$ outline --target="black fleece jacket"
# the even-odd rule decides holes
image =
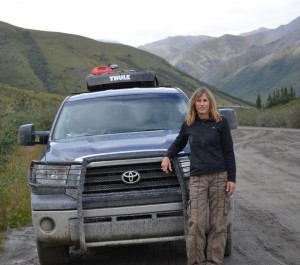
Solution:
[[[204,174],[227,171],[228,175],[228,180],[234,182],[236,181],[236,167],[233,143],[231,134],[227,120],[223,116],[221,122],[216,122],[213,120],[202,120],[197,116],[193,125],[189,126],[184,122],[181,127],[178,135],[167,151],[166,156],[171,159],[186,146],[187,142],[189,141],[191,152],[190,163],[190,176],[200,176]]]

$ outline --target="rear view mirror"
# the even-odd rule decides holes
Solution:
[[[219,114],[220,112],[221,116],[223,116],[225,117],[229,124],[230,130],[236,129],[238,126],[238,122],[236,113],[234,109],[229,108],[225,108],[223,109],[219,109]]]
[[[35,131],[35,127],[34,124],[26,124],[19,127],[18,136],[18,144],[22,146],[31,146],[37,144],[47,144],[49,136],[49,131]]]

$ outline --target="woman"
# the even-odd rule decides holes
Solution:
[[[178,135],[168,150],[162,161],[161,165],[164,172],[169,173],[172,169],[170,160],[185,147],[189,140],[191,152],[190,163],[190,193],[188,215],[188,230],[186,242],[188,265],[217,264],[222,264],[226,242],[229,205],[229,197],[235,190],[235,181],[236,173],[235,158],[232,138],[227,120],[223,117],[221,117],[217,109],[215,100],[211,92],[206,88],[199,88],[193,94],[190,100],[186,121],[182,125]],[[210,228],[207,239],[205,233],[205,229],[207,217],[207,209],[208,205],[210,210],[210,214],[209,218]]]

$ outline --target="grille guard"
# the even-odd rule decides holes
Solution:
[[[47,188],[64,188],[77,189],[77,203],[78,219],[79,231],[80,249],[87,252],[87,244],[85,238],[84,226],[83,205],[83,195],[85,179],[86,174],[88,166],[92,163],[107,162],[114,160],[123,161],[132,161],[140,159],[147,159],[156,158],[162,159],[163,155],[165,154],[165,150],[156,150],[154,151],[147,151],[127,153],[121,153],[116,156],[116,154],[112,154],[83,158],[81,162],[58,162],[32,161],[29,170],[28,179],[30,187]],[[33,168],[38,165],[45,166],[55,166],[60,167],[62,166],[71,167],[72,165],[81,166],[80,172],[80,176],[77,181],[75,185],[70,186],[66,185],[43,185],[34,183],[32,175],[34,174]],[[188,157],[190,153],[180,153],[177,157],[173,159],[173,164],[180,186],[181,191],[184,210],[184,230],[186,235],[187,214],[188,196],[187,178],[188,173],[186,167],[182,166],[187,160],[182,159],[182,157]]]

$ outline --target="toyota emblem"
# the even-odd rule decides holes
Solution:
[[[122,177],[122,181],[126,184],[135,184],[139,182],[141,177],[139,173],[135,171],[127,171],[123,173],[121,179]]]

